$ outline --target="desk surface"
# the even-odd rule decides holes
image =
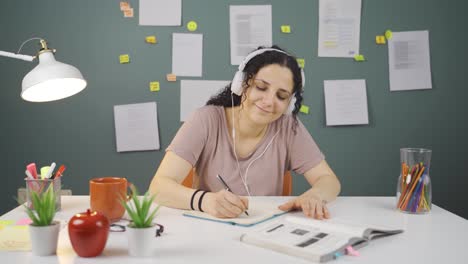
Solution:
[[[89,206],[89,196],[62,196],[62,210],[55,215],[65,226],[60,232],[57,256],[37,257],[28,252],[0,252],[1,263],[126,263],[131,260],[131,264],[146,263],[215,263],[312,263],[308,261],[239,242],[240,235],[249,229],[224,224],[190,218],[182,216],[183,211],[169,208],[161,208],[156,219],[158,223],[165,225],[163,237],[155,238],[156,250],[155,256],[151,258],[135,258],[128,256],[126,233],[110,233],[103,255],[93,258],[82,258],[77,256],[70,244],[66,224],[73,214],[85,211]],[[379,225],[394,228],[403,228],[405,233],[376,240],[360,250],[361,256],[357,257],[345,256],[329,263],[440,263],[461,263],[465,257],[465,251],[468,244],[468,221],[437,206],[433,205],[432,211],[426,215],[414,215],[397,212],[394,208],[395,197],[340,197],[329,206],[333,219],[343,220],[362,225]],[[17,220],[27,216],[22,209],[18,207],[0,217],[0,219]],[[280,203],[288,199],[288,197],[256,197],[256,199],[271,199]]]

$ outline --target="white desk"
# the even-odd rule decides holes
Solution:
[[[127,239],[125,233],[110,233],[103,255],[93,258],[82,258],[77,256],[71,246],[66,227],[60,232],[57,256],[37,257],[28,252],[0,252],[0,263],[93,263],[153,263],[269,263],[312,263],[302,259],[285,255],[243,243],[239,241],[240,234],[247,230],[247,228],[184,217],[181,210],[161,208],[156,219],[158,223],[163,224],[165,228],[163,236],[155,239],[157,246],[156,255],[151,258],[134,258],[127,255]],[[400,213],[394,210],[394,197],[340,197],[329,206],[333,218],[363,224],[367,223],[405,229],[405,233],[376,240],[360,250],[361,257],[344,256],[329,263],[406,263],[466,263],[466,253],[468,242],[468,221],[434,205],[431,212],[426,215],[413,215]],[[89,196],[62,196],[62,210],[55,216],[58,220],[67,221],[76,213],[85,211],[89,206]],[[26,214],[18,207],[2,216],[0,218],[15,220],[25,218]],[[259,197],[259,199],[273,199],[279,203],[289,198],[285,197]]]

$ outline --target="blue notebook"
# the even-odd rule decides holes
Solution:
[[[188,211],[183,213],[184,216],[211,221],[245,227],[249,227],[269,220],[284,214],[289,213],[278,209],[278,206],[281,204],[271,202],[266,200],[257,199],[254,197],[249,200],[249,208],[248,210],[249,216],[242,214],[237,218],[219,218],[215,217],[203,212],[197,211]]]

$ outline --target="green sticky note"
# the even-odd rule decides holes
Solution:
[[[387,30],[386,29],[385,34],[386,39],[391,39],[392,37],[392,31],[391,30]]]
[[[305,59],[301,58],[297,58],[297,62],[298,62],[300,68],[304,69],[305,65]]]
[[[301,105],[300,110],[301,113],[309,114],[309,107],[305,105]]]
[[[359,61],[360,62],[365,61],[365,57],[363,55],[359,54],[357,55],[355,55],[354,59],[356,60],[354,61]]]

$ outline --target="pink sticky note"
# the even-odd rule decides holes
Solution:
[[[32,222],[33,221],[28,218],[23,218],[25,219],[21,219],[16,222],[16,225],[28,225],[32,223]]]
[[[346,251],[348,255],[355,256],[360,256],[360,253],[352,248],[352,246],[348,246],[347,248],[346,246]]]

